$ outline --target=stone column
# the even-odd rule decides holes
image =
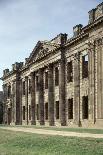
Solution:
[[[95,122],[95,52],[94,45],[90,43],[89,46],[88,55],[89,61],[88,62],[89,66],[88,69],[89,75],[88,73],[89,77],[89,87],[88,85],[89,89],[89,99],[88,97],[89,101],[89,105],[88,103],[89,107],[89,120],[91,120],[94,124]]]
[[[103,119],[103,42],[102,38],[98,38],[100,39],[96,40],[96,45],[97,59],[97,118],[99,119]]]
[[[39,90],[38,94],[39,100],[39,115],[40,125],[44,125],[45,124],[44,117],[44,90],[43,77],[43,69],[39,69],[38,73],[39,75]]]
[[[53,64],[50,64],[48,68],[48,100],[49,114],[49,124],[50,126],[54,126],[54,85],[53,72]]]
[[[30,76],[31,76],[31,123],[32,125],[36,125],[36,114],[35,116],[36,112],[36,102],[35,97],[36,99],[35,92],[35,72],[32,72]]]
[[[7,85],[5,84],[4,83],[3,88],[4,99],[3,102],[3,123],[6,124],[7,124],[7,104],[6,106],[7,102]]]
[[[19,102],[20,106],[20,123],[18,124],[22,125],[22,80],[21,78],[19,83],[20,85],[19,97],[20,95],[20,104]]]
[[[60,62],[59,75],[59,100],[60,110],[59,108],[60,112],[60,117],[61,125],[64,126],[66,125],[66,97],[65,82],[65,60],[64,51],[65,50],[61,49],[61,58]]]
[[[12,110],[12,117],[11,115],[12,119],[12,124],[16,123],[15,122],[15,111],[14,102],[15,99],[14,96],[15,98],[14,93],[15,88],[14,90],[15,86],[14,88],[15,84],[15,81],[12,81],[12,91],[11,100],[12,106],[11,104],[12,108],[11,106]]]
[[[79,127],[81,125],[80,118],[80,53],[76,53],[74,56],[74,119],[75,125],[76,123]]]
[[[26,75],[25,80],[25,119],[27,126],[28,124],[28,77]]]
[[[21,124],[21,82],[18,76],[15,83],[15,97],[16,101],[15,99],[16,111],[16,124],[19,125]]]

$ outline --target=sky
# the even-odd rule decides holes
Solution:
[[[49,40],[53,38],[60,33],[66,33],[68,34],[68,38],[72,36],[73,34],[73,26],[77,25],[78,24],[83,24],[83,26],[87,25],[88,23],[88,11],[96,7],[100,2],[101,4],[102,0],[0,0],[0,77],[2,77],[2,73],[4,69],[8,68],[11,69],[11,65],[16,62],[20,62],[25,60],[25,58],[29,56],[36,44],[39,40]],[[0,81],[0,90],[2,90],[2,81]]]

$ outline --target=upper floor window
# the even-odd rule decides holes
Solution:
[[[83,57],[82,55],[82,78],[87,78],[88,76],[88,55],[84,55]]]
[[[8,98],[10,98],[11,94],[11,86],[9,84],[8,89]]]
[[[48,89],[48,72],[45,72],[45,89]]]
[[[73,68],[72,61],[70,61],[69,63],[68,61],[67,68],[67,81],[68,83],[73,81]]]
[[[31,91],[31,79],[29,79],[29,91],[28,91],[30,95]]]
[[[37,75],[36,77],[36,88],[37,92],[39,88],[39,80]]]
[[[25,81],[23,81],[23,95],[25,95]]]
[[[57,66],[55,69],[55,86],[58,86],[59,84],[59,70]]]

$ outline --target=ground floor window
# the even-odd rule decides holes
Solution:
[[[82,113],[83,119],[88,119],[88,96],[83,96],[82,99]]]
[[[48,103],[45,103],[45,119],[48,120]]]
[[[37,120],[39,120],[39,106],[38,103],[36,107],[38,108],[36,108],[37,110],[36,109],[37,113]]]
[[[31,105],[29,105],[29,120],[31,120]]]
[[[23,120],[25,120],[25,106],[23,106]]]
[[[56,101],[56,119],[59,119],[59,101]]]
[[[68,100],[68,119],[73,119],[73,98],[69,99]]]

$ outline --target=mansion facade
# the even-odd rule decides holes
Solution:
[[[38,41],[36,45],[28,58],[25,59],[25,62],[16,63],[12,65],[12,70],[6,69],[3,72],[3,78],[2,76],[3,84],[4,99],[3,108],[3,124],[28,125],[42,125],[59,126],[57,125],[66,126],[79,126],[88,127],[103,126],[103,2],[96,7],[96,8],[89,11],[89,20],[88,24],[84,27],[80,24],[73,27],[73,38],[67,38],[67,34],[60,34],[56,36],[56,37],[49,41]]]

